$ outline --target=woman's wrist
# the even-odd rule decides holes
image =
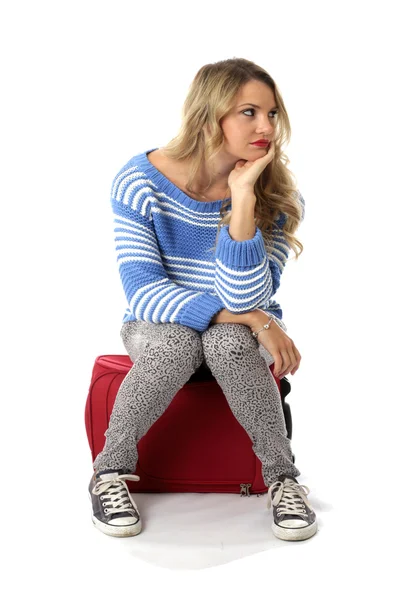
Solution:
[[[269,319],[273,318],[273,316],[267,313],[261,309],[255,309],[255,310],[247,314],[247,324],[253,332],[255,330],[259,330],[264,324],[268,323]]]
[[[212,324],[217,323],[235,323],[244,324],[250,327],[250,323],[253,323],[252,312],[241,314],[236,314],[231,312],[224,308],[215,315],[213,317],[211,321]]]

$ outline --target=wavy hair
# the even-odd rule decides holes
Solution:
[[[253,188],[256,198],[255,211],[255,225],[260,228],[266,245],[271,245],[270,233],[277,227],[276,220],[280,221],[280,228],[289,246],[293,249],[297,260],[303,250],[303,246],[294,234],[304,217],[304,201],[297,188],[296,179],[287,166],[290,161],[283,151],[283,145],[289,142],[291,137],[291,128],[288,115],[281,95],[277,86],[272,78],[264,69],[253,62],[242,58],[234,58],[203,65],[194,77],[183,105],[181,126],[177,135],[163,147],[163,154],[178,161],[186,160],[189,166],[186,187],[189,192],[194,192],[192,185],[205,160],[209,165],[224,146],[224,136],[220,122],[235,106],[236,97],[242,85],[252,80],[257,80],[266,84],[274,92],[277,109],[275,131],[275,156],[259,176]],[[228,198],[221,206],[216,240],[217,242],[221,226],[230,224],[231,212],[227,208],[230,202]],[[207,191],[213,179],[214,174],[211,169],[208,185],[202,191]],[[205,129],[209,132],[209,136],[205,136]]]

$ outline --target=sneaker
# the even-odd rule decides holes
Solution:
[[[267,508],[271,509],[271,502],[273,506],[273,519],[272,530],[276,537],[283,540],[290,541],[295,541],[308,539],[316,533],[318,528],[315,513],[306,497],[310,491],[307,486],[300,485],[294,477],[287,475],[282,475],[268,488],[267,503]]]
[[[125,480],[140,481],[140,476],[126,473],[122,470],[108,470],[93,474],[89,486],[89,496],[92,502],[92,520],[95,526],[107,535],[122,537],[134,536],[140,533],[142,526],[139,511],[137,506],[131,497]]]

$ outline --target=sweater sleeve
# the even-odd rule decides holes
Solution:
[[[216,259],[215,290],[224,305],[230,312],[239,314],[249,312],[266,304],[275,294],[279,287],[282,272],[289,256],[290,248],[284,237],[282,230],[286,217],[283,213],[278,220],[272,234],[267,237],[268,242],[264,240],[261,230],[257,226],[254,237],[250,240],[238,241],[233,240],[229,233],[229,225],[221,228],[215,255]],[[304,217],[304,200],[299,191],[298,195],[302,208],[301,222]]]
[[[127,197],[111,194],[111,201],[114,217],[115,245],[120,276],[130,311],[136,320],[158,323],[170,322],[185,325],[201,332],[206,330],[213,316],[224,308],[222,302],[217,296],[187,288],[173,283],[169,278],[163,265],[153,224],[149,217],[128,205]]]
[[[215,254],[216,267],[215,272],[215,289],[225,308],[233,313],[240,314],[249,312],[264,304],[273,294],[273,284],[269,261],[262,236],[261,230],[257,227],[254,237],[250,240],[238,241],[233,240],[229,233],[229,226],[223,226],[220,231]]]

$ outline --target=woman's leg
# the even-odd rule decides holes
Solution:
[[[155,422],[165,411],[176,394],[190,378],[203,361],[201,338],[198,332],[188,327],[172,323],[149,323],[141,321],[131,321],[123,324],[120,334],[128,354],[134,364],[122,382],[117,394],[107,430],[105,434],[106,440],[104,448],[97,456],[93,464],[95,471],[114,469],[123,469],[130,473],[135,471],[138,457],[137,444]]]
[[[212,324],[201,336],[205,361],[221,388],[235,417],[246,431],[253,443],[253,451],[262,463],[262,472],[265,485],[269,486],[283,473],[296,477],[301,474],[292,461],[292,451],[286,428],[279,389],[267,363],[261,353],[258,342],[252,337],[250,328],[243,324],[229,323]]]

